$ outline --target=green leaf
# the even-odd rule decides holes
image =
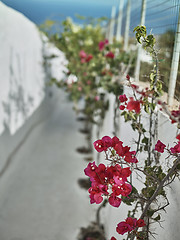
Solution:
[[[160,214],[158,214],[158,216],[152,219],[156,220],[154,221],[159,221],[161,218]]]

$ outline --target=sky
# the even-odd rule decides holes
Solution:
[[[75,17],[75,14],[78,14],[82,16],[93,17],[98,18],[104,16],[110,19],[111,15],[112,6],[116,6],[116,13],[119,5],[119,1],[123,1],[123,0],[0,0],[7,5],[22,13],[32,21],[38,25],[43,23],[46,19],[57,20],[60,22],[64,20],[69,16],[77,23],[83,23]],[[146,25],[148,30],[158,34],[162,33],[166,31],[171,28],[175,31],[177,26],[178,16],[178,7],[176,7],[180,5],[180,0],[147,0],[146,17]],[[130,31],[133,32],[134,27],[140,24],[140,20],[141,8],[142,0],[131,0],[131,12]],[[123,27],[125,24],[125,17],[127,2],[129,0],[124,0],[124,4],[123,19]]]
[[[24,15],[37,24],[41,24],[42,23],[47,19],[59,19],[60,21],[64,19],[68,16],[71,16],[72,18],[77,14],[85,16],[99,17],[104,16],[110,18],[111,14],[111,9],[113,5],[118,6],[119,0],[2,0],[2,2],[11,7],[23,13]]]

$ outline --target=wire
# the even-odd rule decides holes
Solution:
[[[172,15],[174,14],[163,17],[150,19],[146,19],[146,22],[156,22],[162,20],[168,19],[173,16],[175,15]]]
[[[158,14],[166,11],[167,10],[174,8],[180,5],[176,5],[171,7],[170,7],[157,12],[148,14],[145,16],[150,16]]]
[[[150,7],[148,7],[148,10],[162,5],[170,1],[168,0],[167,0],[163,2],[154,6]]]
[[[153,26],[147,28],[160,28],[168,26],[171,26],[175,24],[167,24],[165,25],[157,26],[153,27]]]

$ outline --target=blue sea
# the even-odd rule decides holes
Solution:
[[[118,10],[119,0],[2,0],[2,2],[18,11],[22,13],[32,21],[38,25],[43,23],[45,20],[50,19],[54,20],[63,21],[65,18],[70,17],[77,23],[82,23],[82,21],[76,18],[75,15],[78,14],[82,16],[98,18],[104,16],[110,19],[112,6],[116,6],[116,10]],[[178,19],[178,8],[180,4],[180,0],[147,0],[146,17],[146,25],[148,30],[156,34],[162,33],[169,29],[176,30]],[[134,27],[140,24],[141,4],[142,0],[131,0],[131,20],[130,29],[132,33]],[[124,0],[124,10],[123,23],[125,23],[125,14],[126,12],[127,0]]]

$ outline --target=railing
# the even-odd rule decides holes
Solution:
[[[130,43],[134,37],[133,29],[138,25],[145,25],[147,29],[148,33],[152,31],[152,34],[156,35],[159,52],[160,59],[159,60],[163,62],[163,70],[165,67],[165,72],[161,69],[160,78],[163,82],[164,88],[168,93],[168,104],[171,105],[173,104],[173,99],[175,98],[180,99],[180,80],[178,72],[179,61],[180,45],[180,0],[135,0],[119,0],[119,6],[113,6],[112,10],[111,19],[109,23],[106,28],[106,36],[111,43],[113,40],[119,41],[123,41],[124,50],[128,51]],[[144,80],[141,71],[141,58],[142,54],[141,47],[138,43],[137,50],[137,58],[135,70],[134,75],[135,81]],[[162,49],[162,44],[163,35],[167,45],[168,37],[169,39],[169,46]],[[116,8],[118,8],[118,12],[116,12]]]

